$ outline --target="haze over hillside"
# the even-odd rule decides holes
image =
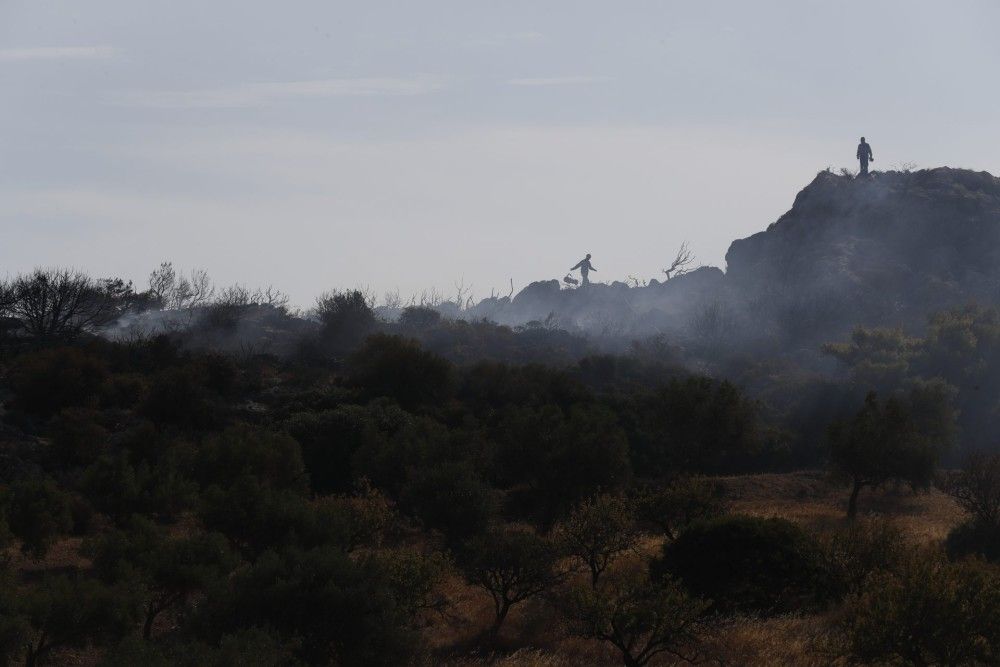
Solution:
[[[535,320],[604,336],[640,337],[665,332],[678,339],[711,338],[721,344],[770,345],[771,351],[818,344],[841,336],[857,325],[901,327],[918,332],[930,312],[973,302],[989,306],[1000,299],[1000,180],[985,172],[941,168],[911,172],[879,172],[866,179],[823,171],[795,197],[791,209],[765,230],[732,243],[726,256],[726,271],[707,266],[662,282],[655,279],[645,286],[616,282],[568,289],[557,280],[534,282],[508,300],[487,299],[459,314],[465,319],[486,318],[517,326]],[[443,307],[443,312],[459,316],[454,304]]]

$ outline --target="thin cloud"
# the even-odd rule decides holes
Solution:
[[[565,76],[563,77],[519,78],[511,79],[507,81],[508,85],[534,87],[574,85],[590,84],[608,81],[608,77],[582,76]]]
[[[440,77],[419,76],[410,78],[344,78],[283,82],[258,83],[212,89],[183,91],[138,91],[118,94],[112,98],[112,102],[120,106],[140,107],[161,109],[240,108],[263,106],[283,99],[376,96],[411,96],[432,93],[445,88],[445,82]]]
[[[70,60],[103,59],[111,58],[118,53],[114,47],[103,45],[96,46],[56,47],[22,48],[18,49],[0,49],[0,62],[32,61],[47,60]]]

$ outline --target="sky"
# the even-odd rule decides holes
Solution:
[[[205,268],[219,285],[277,286],[304,308],[325,290],[357,288],[410,295],[435,288],[447,298],[461,285],[480,298],[541,279],[559,278],[588,251],[601,281],[656,277],[685,241],[702,264],[721,266],[730,241],[763,230],[790,207],[796,193],[825,167],[853,167],[858,136],[866,135],[874,150],[873,168],[955,166],[1000,173],[999,3],[993,1],[824,1],[510,0],[333,1],[191,0],[0,0],[0,277],[42,266],[72,266],[100,276],[125,276],[144,288],[150,271],[165,260],[182,270]]]

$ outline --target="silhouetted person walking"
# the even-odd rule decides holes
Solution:
[[[592,255],[588,253],[585,258],[569,270],[571,271],[579,269],[582,277],[582,285],[589,285],[590,283],[588,275],[590,271],[596,271],[590,261]]]
[[[856,156],[860,163],[860,174],[858,175],[865,176],[869,174],[868,169],[869,161],[874,161],[872,150],[870,145],[866,141],[864,137],[861,137],[860,142],[857,149]]]

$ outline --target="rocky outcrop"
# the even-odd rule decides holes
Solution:
[[[996,303],[1000,292],[1000,180],[985,172],[941,168],[910,173],[887,172],[860,179],[823,172],[798,195],[791,209],[765,231],[733,243],[728,252],[726,281],[739,302],[764,302],[768,311],[780,320],[780,312],[811,302],[823,314],[810,323],[815,328],[849,328],[860,323],[909,327],[919,326],[931,311],[971,302]]]
[[[764,231],[732,243],[726,256],[727,271],[707,266],[667,281],[632,287],[620,282],[568,289],[556,279],[532,283],[508,301],[489,300],[463,313],[465,317],[485,317],[507,324],[546,322],[563,327],[633,336],[665,332],[697,339],[725,340],[724,329],[735,331],[741,340],[771,341],[774,346],[798,345],[815,350],[816,341],[829,340],[860,324],[919,328],[931,311],[974,302],[989,304],[1000,302],[1000,180],[985,172],[943,168],[913,172],[878,172],[865,179],[822,171],[795,199],[791,209]]]

